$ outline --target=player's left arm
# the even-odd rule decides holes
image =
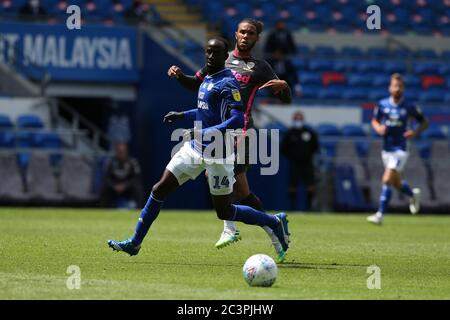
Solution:
[[[215,126],[204,129],[205,133],[211,130],[218,130],[224,133],[228,129],[239,129],[244,127],[244,110],[242,101],[239,89],[239,83],[231,81],[224,85],[220,93],[220,97],[221,101],[225,104],[227,112],[230,116],[228,119],[219,124]]]
[[[172,122],[184,119],[189,120],[194,120],[196,119],[197,109],[192,109],[182,112],[180,112],[172,111],[165,115],[163,121],[164,122],[172,123]]]
[[[418,136],[425,130],[428,128],[429,124],[428,120],[427,120],[418,106],[413,106],[410,110],[410,116],[412,117],[420,123],[420,125],[414,130],[409,129],[404,133],[404,137],[408,139],[414,138]]]
[[[282,102],[287,104],[291,103],[292,99],[292,93],[290,88],[288,84],[285,80],[280,80],[271,67],[266,61],[265,63],[264,70],[265,80],[266,82],[258,89],[260,90],[266,88],[270,88],[273,94],[279,98]]]

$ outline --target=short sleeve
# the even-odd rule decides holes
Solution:
[[[379,103],[374,109],[373,116],[373,118],[380,122],[381,122],[382,118],[382,111],[381,111],[382,109]]]
[[[263,61],[263,63],[261,69],[261,83],[263,83],[263,84],[271,80],[277,79],[276,80],[280,79],[278,77],[270,65],[267,61]]]
[[[204,80],[204,79],[207,75],[207,69],[205,65],[204,67],[197,71],[195,76],[202,81]]]
[[[231,81],[227,81],[224,85],[220,93],[220,95],[225,104],[230,108],[239,110],[243,111],[243,105],[241,96],[239,88],[239,83],[235,80],[234,79]]]
[[[422,111],[420,107],[416,105],[412,105],[409,110],[410,110],[410,116],[417,120],[418,122],[422,122],[426,119],[425,118]]]

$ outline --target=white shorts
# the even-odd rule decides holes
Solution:
[[[233,186],[235,182],[234,173],[234,154],[232,158],[224,160],[205,159],[201,155],[191,148],[190,142],[186,142],[183,146],[173,157],[166,167],[177,179],[180,186],[190,179],[195,180],[205,169],[208,174],[208,181],[211,195],[227,195],[233,193]]]
[[[402,150],[399,150],[390,152],[386,151],[382,151],[382,157],[385,169],[389,169],[395,170],[398,172],[402,172],[405,166],[409,156],[409,152],[407,152]]]

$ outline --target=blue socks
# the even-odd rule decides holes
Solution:
[[[385,184],[384,184],[382,188],[382,190],[380,196],[379,210],[378,211],[383,214],[384,214],[388,205],[392,195],[392,191],[391,187]]]
[[[131,239],[134,246],[137,246],[141,244],[147,233],[154,220],[158,217],[163,201],[158,200],[154,198],[153,193],[152,193],[149,198],[146,204],[142,210],[138,221],[136,227],[136,231],[134,235]]]
[[[400,189],[402,193],[403,193],[410,197],[413,197],[413,193],[410,187],[406,181],[404,179],[401,183],[401,189]]]
[[[279,224],[279,219],[274,216],[265,213],[254,209],[248,206],[238,205],[232,205],[235,210],[235,215],[232,221],[237,221],[242,222],[246,224],[252,225],[267,226],[274,230]]]

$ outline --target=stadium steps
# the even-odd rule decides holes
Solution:
[[[160,14],[162,18],[174,25],[181,28],[184,27],[206,27],[206,25],[203,21],[201,15],[196,13],[189,9],[182,1],[178,0],[147,0],[146,2],[154,5]]]

